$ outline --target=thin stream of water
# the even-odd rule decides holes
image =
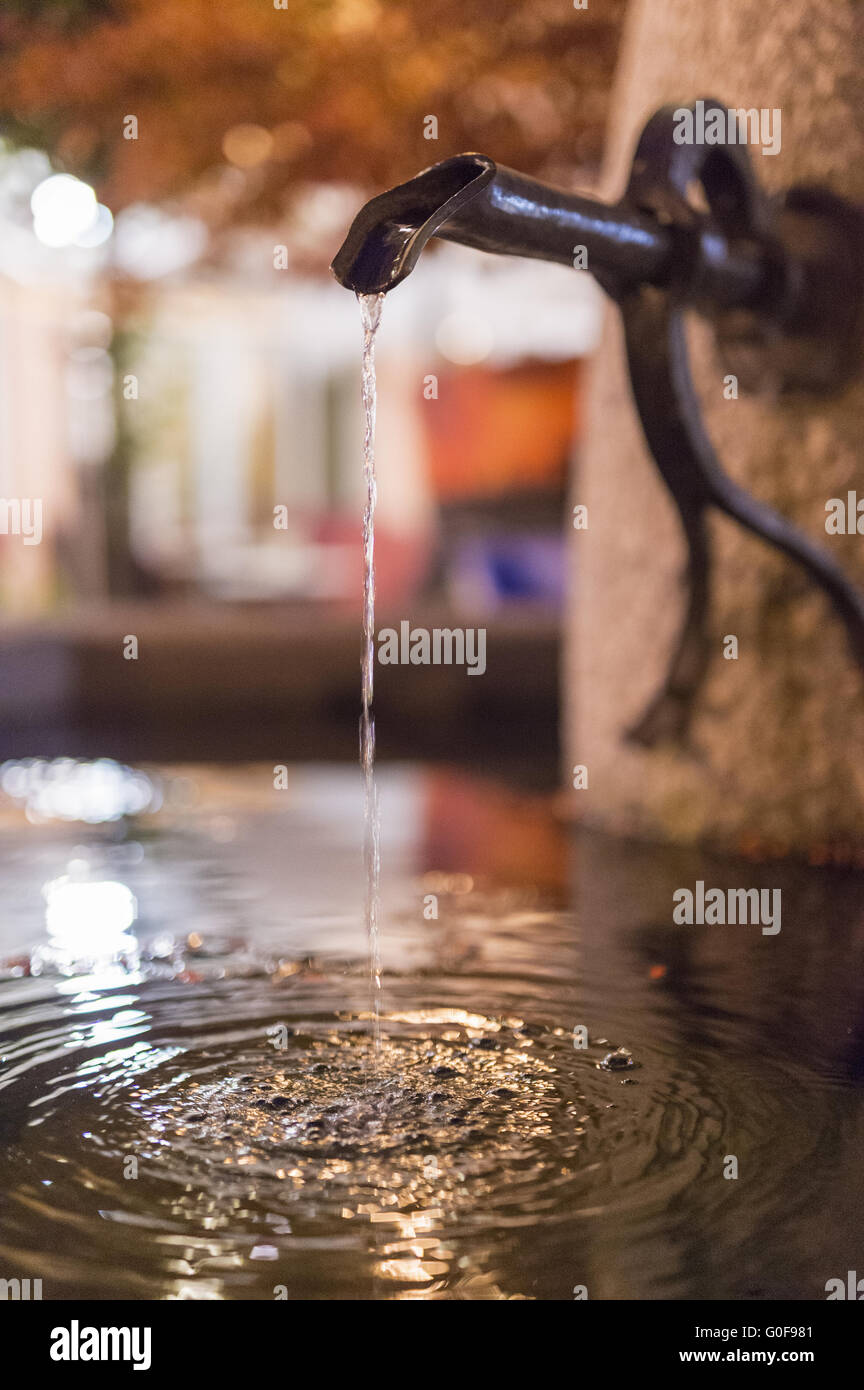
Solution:
[[[365,417],[363,466],[366,495],[363,523],[364,576],[363,595],[362,708],[360,726],[360,757],[364,786],[364,833],[365,919],[368,947],[372,1025],[375,1057],[380,1051],[381,971],[379,928],[380,900],[380,815],[375,774],[374,670],[375,603],[374,519],[377,496],[375,465],[376,384],[374,351],[376,334],[380,323],[384,294],[358,295],[363,329],[362,370],[362,397]]]

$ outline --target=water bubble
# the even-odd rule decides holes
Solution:
[[[632,1068],[638,1065],[634,1060],[632,1055],[626,1047],[620,1047],[605,1056],[599,1066],[607,1070],[616,1071]]]

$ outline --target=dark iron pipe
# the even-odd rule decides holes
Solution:
[[[485,251],[573,265],[577,246],[586,248],[588,267],[603,283],[611,279],[617,286],[678,284],[685,298],[694,302],[707,297],[730,306],[753,304],[764,296],[773,268],[748,239],[733,249],[717,229],[696,223],[690,228],[665,225],[653,214],[626,202],[611,206],[586,196],[555,189],[476,154],[462,154],[432,166],[412,179],[372,199],[359,211],[331,267],[340,284],[360,294],[387,293],[411,272],[428,240],[434,236]]]

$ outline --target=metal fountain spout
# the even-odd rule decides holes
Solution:
[[[721,360],[743,389],[824,394],[838,389],[861,371],[864,336],[864,218],[860,209],[819,188],[797,187],[771,199],[758,186],[745,145],[731,129],[720,144],[680,144],[679,108],[666,107],[651,117],[637,145],[625,194],[615,205],[547,186],[478,154],[462,154],[437,164],[368,202],[357,215],[331,267],[339,283],[361,295],[387,293],[408,276],[432,236],[490,252],[547,260],[591,272],[621,312],[633,396],[650,450],[678,511],[689,549],[687,608],[665,682],[630,734],[648,746],[667,739],[684,741],[711,652],[708,624],[712,554],[706,514],[713,506],[795,560],[825,592],[845,627],[854,656],[864,673],[864,599],[832,557],[778,513],[753,497],[726,475],[702,425],[700,404],[691,380],[684,314],[691,309],[710,320]],[[728,109],[711,99],[698,103],[705,115]]]
[[[662,223],[657,216],[625,201],[611,207],[587,196],[551,188],[478,154],[461,154],[433,166],[367,203],[358,213],[331,267],[341,284],[359,294],[387,293],[407,277],[431,237],[458,242],[487,252],[533,258],[573,266],[578,252],[599,279],[622,284],[666,285],[684,278],[681,273],[686,264],[693,294],[713,296],[728,303],[754,303],[770,289],[772,268],[749,241],[720,256],[716,228],[693,226],[686,230]]]
[[[588,248],[606,264],[623,269],[636,258],[636,268],[651,279],[661,275],[670,255],[669,236],[647,217],[641,217],[631,226],[614,211],[593,200],[546,187],[479,154],[461,154],[433,166],[367,203],[356,217],[345,242],[333,262],[333,272],[343,285],[363,294],[387,292],[401,282],[414,267],[427,241],[435,236],[494,253],[516,255],[572,264],[575,239],[587,239]]]

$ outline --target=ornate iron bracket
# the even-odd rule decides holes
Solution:
[[[759,192],[744,145],[693,146],[674,143],[674,111],[667,107],[650,120],[637,147],[625,201],[687,234],[697,225],[722,248],[751,242],[758,260],[775,267],[773,283],[748,311],[723,311],[722,304],[709,307],[721,349],[731,358],[746,390],[762,385],[754,365],[780,390],[828,391],[840,387],[860,366],[863,224],[857,211],[828,194],[800,188],[773,205]],[[688,605],[664,684],[629,735],[647,747],[667,739],[686,740],[696,698],[709,664],[707,625],[713,561],[706,516],[712,506],[796,561],[825,592],[844,625],[856,661],[864,671],[864,598],[832,557],[778,513],[749,494],[725,474],[702,424],[701,407],[691,379],[683,313],[686,305],[702,298],[685,269],[665,288],[604,282],[622,314],[632,390],[648,445],[675,504],[688,545]],[[692,206],[697,188],[707,204],[707,215]],[[706,100],[706,112],[720,104]]]

